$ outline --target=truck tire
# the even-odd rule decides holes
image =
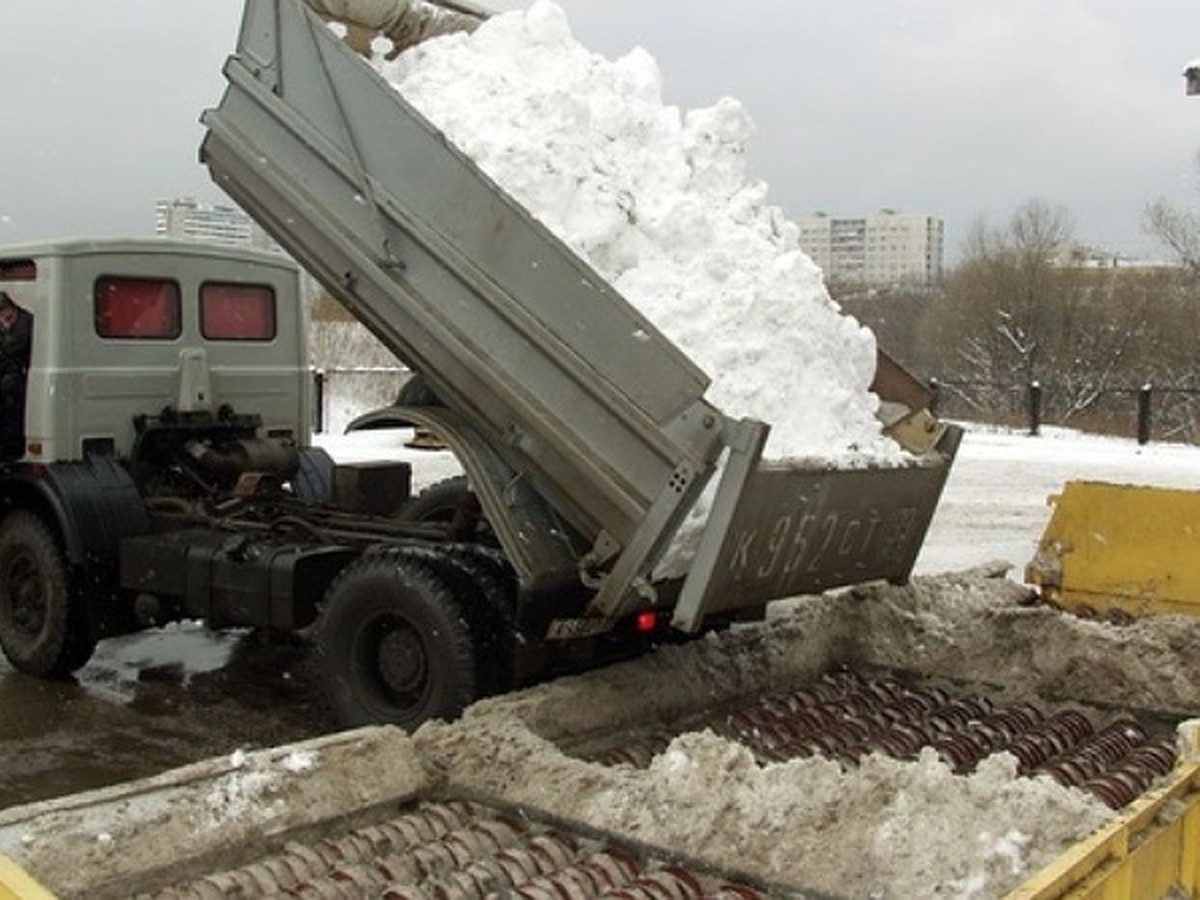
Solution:
[[[395,401],[395,406],[441,406],[441,401],[423,376],[418,373],[414,373],[402,384]]]
[[[334,473],[335,464],[324,448],[314,447],[300,449],[298,470],[292,482],[296,495],[302,500],[321,503],[330,501],[333,495]]]
[[[424,566],[391,554],[366,555],[348,566],[328,588],[314,631],[315,675],[339,727],[353,727],[374,723],[391,723],[409,730],[430,719],[455,719],[475,697],[474,655],[470,631],[450,589]]]
[[[396,519],[408,522],[432,522],[449,524],[454,518],[464,498],[469,490],[467,478],[461,475],[449,477],[431,484],[423,489],[397,511]]]
[[[483,697],[509,690],[512,686],[512,647],[517,639],[513,616],[516,589],[513,573],[502,561],[490,559],[480,548],[461,546],[448,552],[438,554],[428,563],[458,599],[471,633],[475,660],[475,697]]]
[[[0,645],[12,666],[19,671],[42,677],[66,675],[83,666],[91,656],[96,642],[90,633],[80,600],[73,592],[63,551],[56,537],[39,517],[27,511],[17,509],[0,522]]]
[[[447,477],[428,486],[398,509],[395,518],[405,522],[435,523],[445,525],[450,529],[449,538],[456,541],[466,541],[492,547],[498,546],[498,541],[487,520],[482,514],[477,500],[471,493],[466,476]]]

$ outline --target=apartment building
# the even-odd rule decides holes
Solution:
[[[941,219],[925,214],[910,214],[884,209],[860,218],[837,218],[821,213],[798,218],[801,247],[823,271],[827,280],[882,286],[906,284],[931,285],[941,281],[944,269],[944,225]]]

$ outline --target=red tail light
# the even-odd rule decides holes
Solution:
[[[636,631],[643,634],[652,632],[656,629],[657,623],[657,614],[652,611],[645,611],[637,614],[635,625]]]

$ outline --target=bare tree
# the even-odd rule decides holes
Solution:
[[[1194,210],[1178,208],[1170,204],[1162,197],[1146,207],[1143,224],[1146,230],[1161,242],[1193,277],[1200,278],[1200,213]],[[1200,176],[1200,153],[1193,164]]]
[[[1027,382],[1038,378],[1055,299],[1060,296],[1069,272],[1057,263],[1071,242],[1072,230],[1066,211],[1035,200],[1022,205],[1004,226],[994,227],[978,221],[968,235],[963,259],[949,280],[941,322],[932,323],[926,345],[953,376],[984,382],[1011,381],[1015,373]]]
[[[1070,220],[1066,211],[1036,200],[1022,205],[1003,227],[975,226],[968,239],[964,258],[949,281],[945,301],[931,305],[921,327],[923,352],[930,357],[929,367],[944,381],[947,391],[974,413],[1009,420],[1024,416],[1028,386],[1036,382],[1045,386],[1045,413],[1060,423],[1094,413],[1101,399],[1130,380],[1133,360],[1145,342],[1147,314],[1154,299],[1121,272],[1089,267],[1075,248]]]
[[[1182,210],[1171,206],[1162,198],[1147,206],[1145,214],[1145,228],[1170,250],[1180,264],[1196,277],[1200,277],[1200,216],[1189,210]]]

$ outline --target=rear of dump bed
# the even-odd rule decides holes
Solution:
[[[229,87],[217,109],[206,112],[202,157],[216,181],[332,292],[396,355],[427,378],[444,405],[413,412],[445,438],[462,462],[524,588],[542,590],[581,582],[597,591],[589,612],[610,619],[627,612],[650,596],[649,574],[726,450],[730,455],[695,567],[676,610],[675,625],[693,630],[714,610],[760,605],[768,599],[872,578],[906,579],[923,538],[960,435],[950,428],[938,448],[914,465],[887,470],[770,469],[759,464],[768,426],[750,420],[732,421],[704,400],[709,378],[566,246],[507,195],[296,0],[248,0],[237,53],[225,66]]]

